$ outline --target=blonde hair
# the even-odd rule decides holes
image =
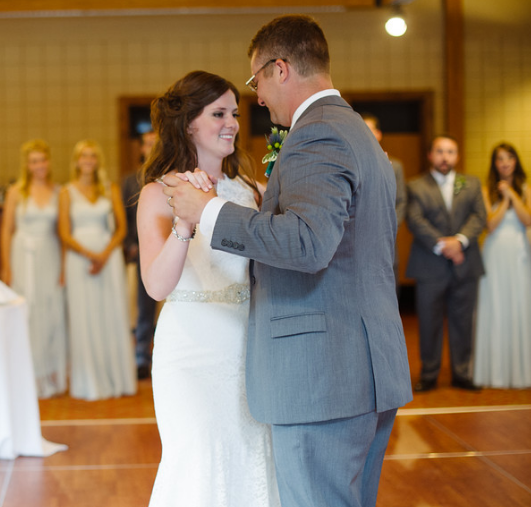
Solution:
[[[51,151],[49,146],[43,139],[34,139],[26,142],[21,146],[20,153],[21,169],[19,183],[20,192],[24,200],[29,197],[32,175],[28,169],[28,158],[30,153],[35,152],[43,153],[49,161],[51,158]],[[51,172],[49,172],[47,176],[47,181],[51,181]]]
[[[91,149],[96,154],[97,162],[97,166],[94,175],[94,182],[96,186],[96,192],[98,196],[103,196],[107,193],[108,183],[107,175],[104,166],[105,164],[103,152],[99,143],[93,140],[88,139],[86,140],[82,140],[76,143],[73,151],[71,163],[71,181],[78,179],[79,173],[78,162],[83,150],[87,148]]]

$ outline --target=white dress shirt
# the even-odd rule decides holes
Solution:
[[[451,211],[453,196],[456,173],[455,170],[451,170],[450,172],[445,175],[434,169],[431,169],[430,172],[433,177],[437,183],[439,187],[444,201],[448,210]]]
[[[454,187],[456,175],[455,169],[445,175],[434,169],[429,171],[437,183],[440,189],[444,201],[448,210],[451,211],[454,194]],[[462,234],[456,234],[455,237],[462,243],[463,250],[467,248],[469,244],[468,238]],[[438,241],[432,251],[437,255],[441,255],[445,242],[443,241]]]

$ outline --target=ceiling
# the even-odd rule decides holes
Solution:
[[[425,9],[440,12],[446,4],[461,5],[465,16],[469,22],[488,23],[500,25],[528,27],[531,22],[531,0],[505,0],[501,2],[492,0],[312,0],[15,0],[0,0],[0,19],[14,18],[39,17],[105,16],[195,14],[225,14],[302,12],[308,13],[327,12],[344,12],[350,10],[369,10],[396,4],[406,5],[416,1],[415,8],[420,10]]]
[[[207,9],[216,11],[231,9],[239,10],[282,9],[291,8],[303,9],[316,8],[326,10],[340,10],[362,8],[374,8],[390,5],[394,3],[408,3],[413,0],[19,0],[15,2],[10,0],[0,0],[0,12],[27,12],[80,11],[94,11],[115,10],[134,11],[139,10],[154,11],[162,9],[180,11],[178,10],[195,11]]]

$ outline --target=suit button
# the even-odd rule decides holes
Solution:
[[[243,244],[239,244],[238,249],[239,251],[243,251],[245,250],[245,246]]]
[[[227,240],[227,246],[230,248],[234,247],[233,246],[233,242],[229,240],[228,242]]]
[[[251,284],[254,285],[256,284],[256,279],[254,275],[252,276],[251,277]]]
[[[238,249],[239,248],[239,244],[238,242],[234,242],[233,247],[234,249]]]
[[[228,244],[227,240],[225,239],[224,238],[221,242],[222,247],[223,246],[227,246]]]

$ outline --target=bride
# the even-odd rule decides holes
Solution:
[[[164,174],[177,172],[181,178],[215,183],[218,195],[241,205],[256,208],[260,193],[251,175],[248,159],[235,144],[239,126],[237,119],[239,94],[234,85],[219,76],[196,70],[182,78],[152,104],[153,127],[160,137],[144,167],[144,185],[139,200],[138,225],[142,279],[149,295],[158,300],[166,299],[156,328],[152,375],[156,415],[162,443],[162,456],[149,507],[177,506],[196,507],[280,507],[274,471],[269,426],[254,421],[247,407],[244,370],[249,300],[248,259],[210,249],[210,237],[205,236],[193,225],[178,219],[174,224],[171,203],[163,193]]]

